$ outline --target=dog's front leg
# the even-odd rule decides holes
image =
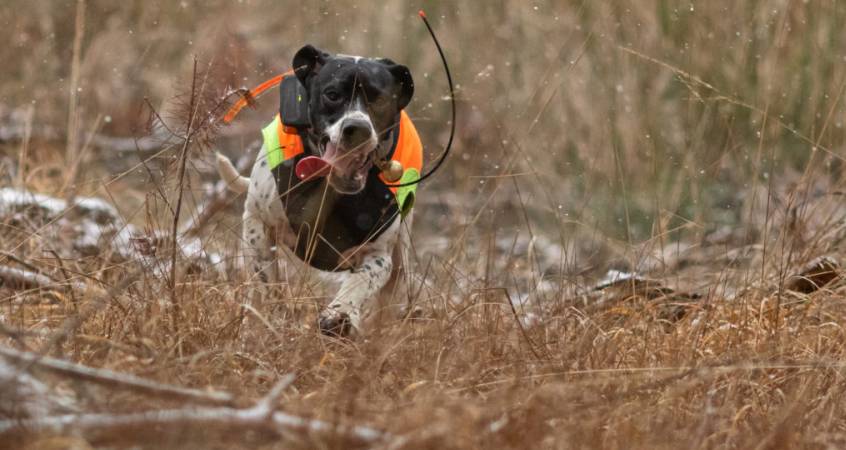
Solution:
[[[339,290],[333,300],[320,315],[319,324],[321,331],[325,334],[340,336],[347,336],[354,330],[361,330],[362,321],[367,314],[370,301],[383,289],[390,279],[395,262],[392,258],[392,253],[399,238],[402,221],[397,217],[385,231],[374,241],[355,251],[361,258],[343,281]]]
[[[377,251],[368,253],[361,262],[345,279],[334,299],[320,315],[319,324],[321,331],[325,334],[341,336],[347,336],[354,330],[360,330],[363,315],[367,302],[374,297],[383,288],[390,278],[393,264],[389,251]]]

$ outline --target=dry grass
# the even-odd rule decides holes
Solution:
[[[176,271],[162,278],[105,252],[81,256],[69,250],[69,236],[50,232],[35,218],[5,218],[0,228],[0,264],[18,267],[21,260],[58,279],[80,280],[103,289],[128,285],[101,306],[90,295],[60,290],[22,290],[0,285],[0,321],[3,344],[178,385],[231,391],[244,403],[262,397],[285,374],[297,375],[280,402],[286,411],[338,423],[370,425],[403,439],[390,441],[404,448],[840,448],[846,445],[846,348],[846,284],[839,279],[812,293],[789,290],[800,267],[822,254],[839,260],[844,235],[841,190],[846,42],[846,5],[833,1],[678,2],[665,0],[576,2],[498,0],[489,2],[424,2],[453,65],[461,106],[458,147],[446,169],[423,189],[416,213],[415,275],[411,298],[428,311],[424,320],[387,322],[352,343],[320,337],[314,317],[330,289],[290,269],[288,281],[274,287],[243,330],[237,326],[248,291],[253,287],[236,268],[239,229],[237,200],[202,237],[207,249],[225,255],[222,271]],[[82,42],[76,2],[10,0],[0,7],[5,71],[0,84],[0,123],[21,123],[26,132],[0,144],[0,178],[63,198],[74,193],[109,198],[126,219],[145,230],[170,230],[181,188],[186,219],[215,177],[200,150],[190,153],[184,183],[176,183],[180,145],[159,152],[120,153],[86,145],[88,132],[138,136],[147,126],[144,98],[164,113],[190,77],[194,53],[215,74],[209,93],[257,83],[284,69],[296,49],[306,41],[343,53],[380,54],[410,65],[418,86],[411,110],[433,159],[445,137],[445,85],[436,54],[416,18],[416,5],[363,1],[353,5],[267,1],[131,2],[85,1]],[[353,443],[338,435],[270,437],[249,433],[186,429],[88,437],[93,445],[187,448],[345,448]],[[121,412],[178,407],[180,403],[49,379],[88,411]],[[271,98],[222,133],[215,146],[234,156],[251,142],[275,105]],[[636,270],[651,280],[593,292],[593,284],[609,269]],[[65,187],[67,168],[79,163],[75,184]],[[79,129],[65,132],[69,116]]]

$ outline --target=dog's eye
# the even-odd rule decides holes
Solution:
[[[341,98],[339,93],[333,90],[328,91],[324,92],[324,97],[328,102],[333,103],[338,102]]]

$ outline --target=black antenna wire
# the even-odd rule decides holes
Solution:
[[[453,83],[447,61],[441,46],[423,10],[419,10],[418,15],[423,21],[437,48],[444,67],[449,87],[452,117],[450,134],[448,142],[442,154],[434,166],[426,173],[415,181],[397,184],[385,184],[386,187],[396,188],[414,185],[421,182],[431,176],[434,172],[438,170],[449,154],[454,138],[456,126],[456,104]]]

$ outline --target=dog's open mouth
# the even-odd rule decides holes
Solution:
[[[337,178],[346,179],[357,184],[362,184],[368,172],[372,162],[373,152],[367,152],[353,151],[345,153],[340,151],[337,145],[326,139],[321,142],[322,156],[311,156],[303,158],[298,162],[295,170],[297,177],[303,180],[332,175]]]

